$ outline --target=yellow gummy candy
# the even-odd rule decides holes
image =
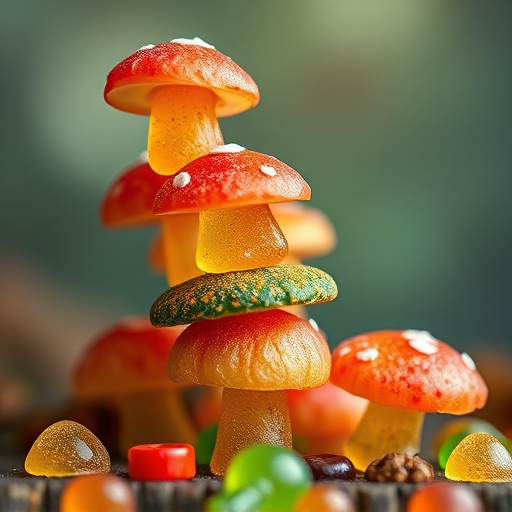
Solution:
[[[34,443],[25,460],[25,470],[31,475],[54,477],[61,477],[87,473],[108,473],[111,467],[109,454],[97,437],[85,427],[76,422],[64,420],[54,423],[41,433]]]
[[[455,447],[447,461],[445,472],[445,476],[451,480],[471,482],[507,482],[512,481],[512,458],[507,450],[496,438],[489,434],[485,433],[475,433],[467,436]]]

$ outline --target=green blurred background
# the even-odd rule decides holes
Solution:
[[[335,302],[311,307],[311,314],[328,335],[331,346],[356,333],[383,328],[424,328],[459,349],[478,354],[482,346],[505,352],[510,348],[510,312],[512,281],[511,134],[511,3],[497,2],[282,0],[250,2],[237,0],[127,1],[3,0],[0,7],[1,108],[0,234],[0,370],[2,378],[28,373],[36,384],[36,401],[51,402],[66,394],[70,368],[83,346],[99,331],[125,314],[147,314],[153,301],[167,288],[164,278],[150,272],[147,265],[147,248],[154,230],[103,230],[98,221],[98,205],[110,182],[145,149],[148,119],[111,109],[103,100],[105,77],[113,66],[144,44],[197,35],[231,57],[253,77],[260,89],[261,103],[251,111],[220,121],[225,140],[280,158],[303,175],[313,189],[311,204],[323,210],[335,225],[340,243],[332,254],[307,262],[328,271],[339,284],[340,294]]]

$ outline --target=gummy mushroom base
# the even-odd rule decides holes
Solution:
[[[398,452],[414,455],[420,451],[420,445],[424,416],[424,412],[415,411],[393,408],[370,402],[364,415],[356,430],[343,446],[343,452],[353,463],[357,470],[364,471],[371,462],[389,453]]]
[[[223,475],[229,463],[234,456],[248,446],[264,443],[277,445],[292,449],[292,438],[287,403],[286,391],[258,391],[226,388],[223,390],[222,409],[219,424],[216,444],[211,460],[210,467],[213,474],[218,475]]]

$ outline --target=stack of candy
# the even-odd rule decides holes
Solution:
[[[466,420],[443,430],[436,440],[437,469],[418,456],[424,413],[433,411],[464,415],[486,405],[487,389],[471,358],[421,330],[367,332],[341,342],[331,355],[324,335],[304,311],[304,306],[333,300],[338,293],[334,280],[322,270],[303,264],[302,260],[330,251],[335,243],[334,231],[322,214],[294,203],[310,199],[311,188],[295,170],[273,157],[233,144],[225,144],[216,118],[241,113],[259,103],[259,92],[253,80],[233,61],[197,37],[144,46],[114,67],[107,77],[105,100],[116,109],[149,117],[148,151],[112,183],[101,206],[101,223],[108,228],[159,225],[160,231],[149,252],[150,267],[165,274],[170,288],[154,301],[149,318],[125,318],[90,343],[74,371],[75,394],[82,401],[106,400],[120,410],[119,452],[127,456],[128,470],[122,477],[112,471],[109,453],[95,435],[77,422],[65,421],[53,424],[39,436],[24,462],[27,474],[49,477],[75,477],[63,488],[60,511],[113,510],[132,512],[138,508],[136,488],[164,481],[190,480],[197,485],[196,457],[210,463],[208,481],[218,485],[200,498],[202,511],[269,512],[347,512],[381,510],[484,512],[484,500],[466,482],[512,482],[512,462],[506,437],[486,422]],[[199,430],[183,407],[179,392],[189,385],[222,389],[222,407],[217,424],[211,425],[194,450]],[[393,495],[383,482],[408,485]],[[292,426],[297,437],[292,444]],[[212,453],[207,445],[216,442]]]

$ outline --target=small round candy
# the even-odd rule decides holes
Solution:
[[[134,446],[128,450],[128,472],[131,480],[156,481],[182,479],[191,479],[196,475],[195,452],[193,446],[188,444],[172,443],[166,443],[164,444],[147,444]]]
[[[407,512],[484,512],[483,504],[478,496],[465,485],[443,482],[436,482],[424,486],[413,492],[409,499],[407,507]]]
[[[63,491],[60,503],[60,512],[90,512],[94,511],[103,512],[136,512],[136,498],[133,490],[127,481],[120,477],[112,474],[98,474],[94,475],[85,475],[73,478]]]
[[[337,487],[321,484],[313,486],[300,497],[293,511],[294,512],[356,512],[355,505],[349,496],[343,491]]]
[[[278,446],[266,444],[259,444],[247,448],[236,455],[228,466],[224,478],[224,485],[222,491],[208,501],[206,511],[211,512],[218,512],[228,510],[247,510],[291,512],[300,496],[310,488],[312,481],[312,476],[310,468],[300,455],[291,450]]]
[[[352,462],[346,456],[331,454],[320,454],[318,455],[308,455],[304,456],[305,461],[307,462],[311,469],[315,480],[321,479],[342,480],[353,480],[356,476],[356,471]]]

